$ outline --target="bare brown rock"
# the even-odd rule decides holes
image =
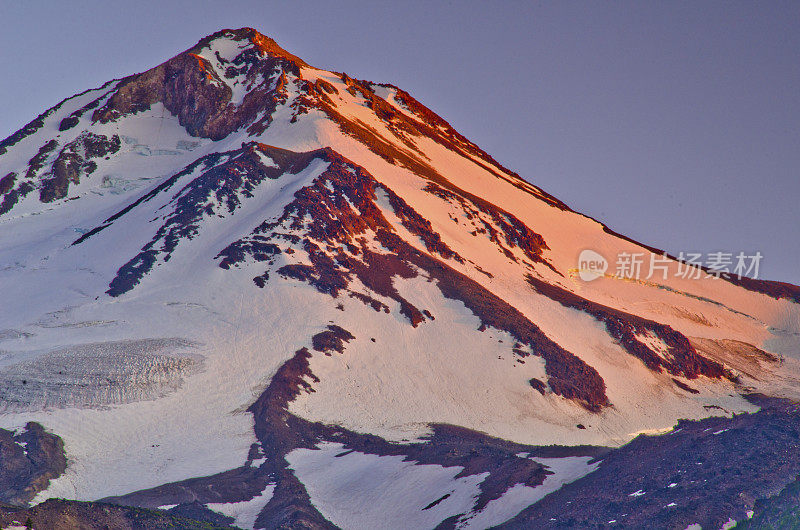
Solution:
[[[0,428],[0,502],[21,506],[33,499],[37,493],[46,489],[50,481],[63,473],[67,464],[62,441],[58,436],[46,432],[39,423],[29,422],[21,433],[16,434]]]

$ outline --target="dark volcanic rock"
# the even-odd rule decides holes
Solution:
[[[181,504],[167,511],[170,515],[193,520],[200,521],[223,527],[233,524],[234,518],[220,514],[209,509],[203,504],[198,501]]]
[[[270,480],[266,473],[262,472],[257,468],[244,466],[206,477],[198,477],[159,486],[150,489],[133,492],[125,495],[103,498],[103,502],[114,504],[154,508],[164,505],[175,504],[190,504],[196,501],[202,503],[229,503],[249,500],[260,494],[266,487]]]
[[[691,524],[699,524],[704,528],[721,528],[730,518],[744,522],[750,509],[755,512],[754,521],[762,521],[765,525],[754,524],[753,528],[779,528],[769,524],[779,519],[761,513],[792,514],[787,508],[798,496],[797,478],[800,473],[800,407],[792,401],[758,396],[750,396],[763,409],[757,413],[682,422],[670,433],[657,436],[640,436],[628,444],[603,456],[599,469],[551,494],[528,508],[501,528],[663,528],[683,530]],[[783,491],[775,500],[756,502]]]
[[[286,99],[285,72],[299,75],[299,66],[306,64],[281,48],[273,41],[249,28],[238,30],[223,30],[203,39],[191,49],[146,72],[129,77],[120,83],[116,91],[103,106],[94,112],[92,119],[103,123],[115,120],[122,116],[145,111],[158,102],[179,119],[180,123],[191,135],[219,140],[236,130],[255,121],[259,114],[266,109],[271,111]],[[232,91],[209,62],[198,54],[210,42],[224,33],[237,41],[249,41],[254,45],[233,59],[223,75],[245,74],[249,81],[261,80],[260,84],[251,88],[240,105],[231,104]],[[268,123],[270,112],[264,118]]]
[[[800,527],[800,474],[797,479],[784,488],[779,494],[769,498],[757,500],[753,509],[753,518],[738,522],[736,529],[753,530],[763,529],[786,530],[794,530]]]
[[[30,525],[30,528],[52,530],[168,530],[180,529],[187,530],[212,530],[237,528],[226,524],[222,524],[176,516],[153,510],[149,510],[135,507],[121,506],[98,502],[83,502],[58,499],[49,499],[39,505],[25,509],[0,506],[0,525]]]
[[[426,191],[460,207],[465,213],[466,217],[476,225],[476,232],[485,234],[512,261],[518,261],[510,249],[519,248],[532,263],[542,263],[556,271],[542,256],[543,251],[549,249],[542,236],[536,233],[514,216],[500,208],[474,195],[465,193],[460,194],[443,188],[436,184],[430,183],[424,187]]]
[[[239,208],[244,198],[252,198],[255,187],[264,180],[278,178],[286,172],[295,173],[305,168],[313,157],[306,153],[293,153],[261,144],[249,143],[236,150],[212,155],[197,161],[161,184],[155,189],[84,235],[72,244],[78,244],[102,230],[137,206],[169,190],[179,178],[199,168],[209,168],[191,181],[173,196],[168,205],[171,209],[151,241],[144,245],[139,253],[122,266],[110,283],[107,293],[113,296],[119,296],[134,288],[152,268],[157,261],[168,261],[172,253],[181,241],[193,239],[199,232],[202,220],[209,217],[229,215]],[[267,253],[277,247],[256,247],[252,245],[244,249],[233,245],[219,253],[226,258],[220,266],[226,268],[233,264],[247,250]],[[268,167],[262,162],[261,153],[270,156],[277,165]],[[226,161],[216,165],[224,156]]]
[[[46,432],[39,423],[29,422],[21,433],[15,435],[10,431],[0,429],[0,502],[16,505],[23,505],[33,499],[37,493],[47,488],[50,481],[63,473],[67,464],[62,441],[58,436]]]
[[[355,338],[350,332],[336,325],[329,325],[328,330],[318,333],[312,337],[312,344],[314,350],[326,353],[333,351],[341,353],[344,351],[345,343]]]
[[[82,175],[91,173],[97,168],[92,159],[102,158],[109,154],[116,153],[120,148],[121,144],[119,136],[115,135],[110,138],[105,136],[84,132],[73,141],[66,145],[61,151],[53,163],[51,169],[52,176],[42,181],[40,192],[40,201],[46,203],[66,197],[70,183],[78,184]]]
[[[29,160],[27,169],[23,179],[19,181],[14,173],[4,176],[2,186],[4,190],[2,194],[2,202],[0,202],[0,215],[7,213],[21,199],[36,188],[36,178],[53,151],[57,148],[58,144],[57,140],[50,140],[39,148],[36,154]],[[18,184],[14,187],[15,182]]]
[[[71,115],[61,120],[58,129],[62,132],[70,129],[74,127],[78,124],[80,119],[79,116]]]
[[[673,375],[680,375],[692,380],[701,375],[716,378],[720,377],[733,378],[723,365],[700,355],[686,337],[669,326],[593,302],[552,284],[547,283],[528,274],[526,278],[529,284],[539,293],[568,307],[588,313],[599,321],[604,322],[610,335],[619,341],[624,349],[641,360],[650,369],[657,372],[664,370]],[[668,353],[666,358],[635,338],[636,333],[652,333],[667,345]],[[678,387],[693,393],[698,392],[679,381],[673,379]]]

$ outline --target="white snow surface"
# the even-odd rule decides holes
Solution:
[[[254,530],[256,527],[256,519],[260,513],[272,497],[275,488],[275,484],[269,484],[263,492],[249,500],[233,503],[207,503],[205,506],[211,510],[222,514],[234,518],[234,525],[245,530]]]
[[[517,484],[508,489],[501,497],[489,502],[482,510],[459,521],[458,528],[484,529],[498,525],[512,518],[527,507],[539,501],[547,495],[560,489],[563,485],[573,482],[594,471],[598,468],[601,462],[590,463],[592,457],[573,457],[551,458],[533,457],[532,459],[546,466],[553,474],[547,476],[541,485],[534,487]]]
[[[599,462],[590,463],[591,457],[531,458],[545,466],[552,472],[540,486],[530,487],[519,484],[511,486],[501,497],[489,502],[481,511],[472,511],[479,492],[478,486],[486,477],[486,473],[455,478],[462,468],[420,464],[413,461],[405,461],[402,456],[381,456],[348,450],[340,443],[325,442],[312,449],[298,449],[288,454],[287,459],[296,476],[305,484],[314,505],[329,520],[344,529],[375,528],[433,528],[446,518],[463,513],[457,522],[457,528],[484,529],[500,524],[512,518],[525,508],[549,494],[597,469]]]
[[[478,484],[485,478],[485,474],[455,478],[463,468],[421,464],[403,460],[403,456],[380,456],[356,452],[342,455],[345,446],[337,443],[322,443],[315,449],[298,449],[287,455],[287,460],[297,477],[304,483],[314,505],[327,519],[343,529],[382,528],[390,529],[413,528],[433,528],[448,517],[469,511],[479,493]],[[425,508],[445,496],[449,496],[429,508]]]

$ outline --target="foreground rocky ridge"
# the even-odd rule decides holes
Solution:
[[[105,503],[71,501],[56,499],[49,499],[43,503],[30,508],[13,507],[0,505],[0,524],[7,528],[44,528],[54,530],[98,530],[112,528],[122,530],[157,530],[178,528],[188,530],[216,530],[237,528],[228,524],[171,515],[155,510],[148,510],[139,508],[113,505]]]

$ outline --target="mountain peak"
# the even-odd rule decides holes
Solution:
[[[187,52],[196,52],[210,45],[216,41],[227,41],[238,43],[245,41],[250,43],[264,55],[285,59],[293,62],[299,66],[309,66],[305,61],[281,47],[275,40],[250,27],[243,27],[236,29],[222,29],[202,39],[191,49]]]
[[[311,67],[253,28],[216,31],[160,65],[66,99],[0,143],[0,295],[7,310],[0,319],[0,453],[12,459],[0,459],[0,526],[8,526],[3,503],[68,496],[211,517],[234,514],[238,528],[496,527],[526,508],[512,527],[603,526],[624,516],[631,527],[721,527],[731,514],[719,509],[780,491],[800,474],[796,400],[800,397],[800,289],[696,268],[610,231],[512,173],[399,87]],[[586,475],[587,481],[556,492],[550,487]],[[687,418],[670,436],[632,438],[670,428]],[[697,508],[683,517],[675,506],[688,498]],[[560,512],[586,506],[588,511],[563,517]],[[47,443],[55,449],[47,459],[38,458]],[[641,267],[623,271],[625,257]],[[54,527],[33,515],[36,528]],[[28,420],[42,423],[17,432]],[[587,281],[583,270],[601,271]]]

